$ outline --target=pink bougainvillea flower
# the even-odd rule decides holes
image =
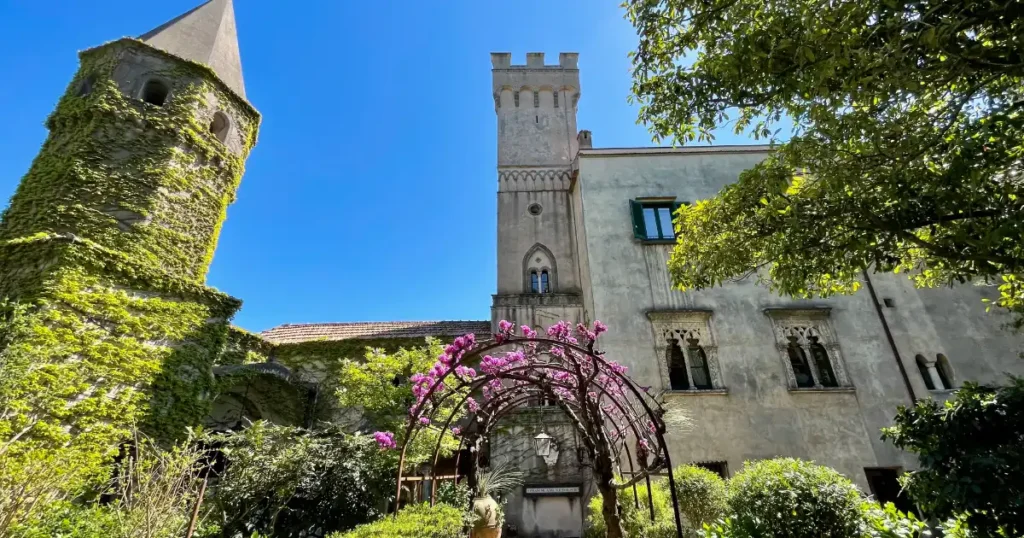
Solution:
[[[394,440],[394,434],[390,432],[384,432],[378,431],[373,434],[373,438],[381,449],[393,449],[398,446]]]

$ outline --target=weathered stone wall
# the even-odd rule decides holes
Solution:
[[[578,146],[576,138],[576,107],[579,96],[579,77],[575,54],[565,53],[559,55],[559,65],[544,65],[543,53],[528,53],[526,65],[511,65],[511,56],[506,53],[492,54],[492,75],[498,131],[498,247],[497,288],[492,311],[493,322],[504,319],[534,326],[547,326],[561,319],[581,319],[580,284],[575,256],[576,249],[570,196],[571,178],[571,163]],[[531,268],[547,271],[551,296],[539,300],[531,294],[529,272]]]
[[[765,147],[722,147],[649,150],[583,150],[579,158],[579,175],[573,197],[582,201],[581,222],[581,272],[588,275],[587,314],[608,324],[611,330],[601,343],[609,358],[628,364],[633,379],[658,391],[669,388],[663,344],[649,313],[710,312],[702,344],[714,347],[721,387],[711,391],[668,392],[664,397],[668,408],[684,408],[693,420],[689,430],[670,430],[669,441],[674,463],[693,461],[726,461],[731,474],[746,460],[785,456],[807,458],[835,468],[866,488],[865,467],[914,467],[914,459],[879,440],[879,429],[889,424],[897,406],[909,404],[911,399],[869,292],[824,300],[796,301],[773,294],[750,278],[709,290],[683,293],[672,289],[666,265],[672,245],[643,243],[633,237],[629,200],[641,197],[673,197],[682,202],[710,197],[765,155]],[[880,300],[891,297],[894,307],[883,307],[916,395],[929,396],[914,362],[914,354],[946,354],[956,373],[955,385],[967,379],[997,383],[1002,372],[1024,372],[1017,355],[1022,339],[999,328],[1005,319],[997,313],[985,313],[980,298],[992,289],[968,286],[952,290],[916,290],[904,276],[871,275]],[[847,382],[837,389],[815,390],[795,388],[785,353],[780,348],[778,309],[801,308],[823,318],[822,327],[832,336],[837,374]]]

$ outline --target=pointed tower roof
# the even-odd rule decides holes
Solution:
[[[245,93],[232,0],[208,0],[207,2],[177,17],[139,37],[145,43],[179,57],[207,65],[218,75],[223,82],[240,96],[246,98]]]

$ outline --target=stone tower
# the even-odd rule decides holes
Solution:
[[[578,148],[576,133],[576,108],[580,93],[577,53],[560,53],[558,65],[544,65],[544,53],[528,53],[526,65],[512,65],[510,53],[492,53],[492,81],[498,125],[498,248],[497,293],[493,296],[492,322],[505,319],[534,327],[545,327],[559,320],[581,321],[583,316],[571,193],[572,167]]]
[[[260,116],[245,97],[231,0],[212,0],[136,39],[120,39],[80,53],[80,68],[47,122],[50,134],[4,213],[0,225],[0,298],[8,314],[0,328],[0,364],[22,365],[16,378],[20,405],[33,410],[36,424],[0,424],[0,431],[25,431],[22,439],[89,454],[103,454],[124,436],[128,424],[138,423],[157,436],[172,436],[203,417],[217,386],[211,371],[240,302],[204,285],[227,207],[234,199],[246,159],[256,139]]]

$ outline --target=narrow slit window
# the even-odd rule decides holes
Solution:
[[[554,108],[559,108],[559,90],[558,92],[557,90],[553,92],[553,102]]]
[[[795,341],[791,341],[788,347],[789,358],[791,363],[798,387],[807,388],[814,386],[814,379],[804,351]]]
[[[549,278],[549,272],[545,270],[540,273],[540,293],[550,293]]]
[[[684,354],[677,340],[669,340],[668,359],[670,386],[672,390],[686,390],[690,389],[690,384],[688,378]]]
[[[538,273],[535,271],[531,271],[530,275],[531,291],[533,293],[540,293],[540,286]]]

